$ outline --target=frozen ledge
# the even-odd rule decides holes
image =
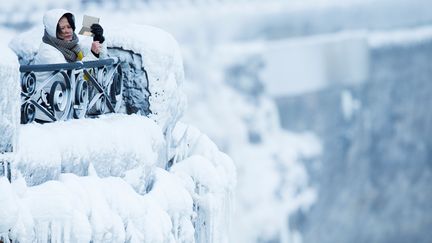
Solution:
[[[37,185],[49,180],[58,179],[60,173],[73,173],[81,176],[87,175],[89,164],[92,163],[98,175],[103,177],[110,176],[124,177],[129,170],[140,168],[142,176],[147,175],[151,168],[159,164],[164,147],[164,138],[160,128],[156,123],[147,117],[136,115],[124,115],[116,114],[103,116],[97,119],[84,119],[44,124],[34,124],[21,125],[18,139],[17,152],[13,167],[23,175],[28,185]]]

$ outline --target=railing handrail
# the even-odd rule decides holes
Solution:
[[[80,61],[71,63],[67,63],[47,64],[25,65],[20,65],[19,71],[22,72],[45,72],[63,70],[69,70],[78,69],[89,68],[100,67],[106,65],[110,65],[114,64],[118,62],[118,58],[116,57],[110,57],[110,58],[91,61],[87,61],[83,62]]]

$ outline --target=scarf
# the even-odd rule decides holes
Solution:
[[[78,60],[79,62],[82,58],[82,54],[81,49],[78,43],[78,39],[77,35],[73,32],[73,38],[71,41],[67,41],[56,38],[49,35],[45,29],[44,35],[42,39],[43,42],[52,46],[59,50],[64,56],[67,62],[74,62]]]

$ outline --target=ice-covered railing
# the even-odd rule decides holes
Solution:
[[[119,111],[122,99],[122,87],[123,75],[118,57],[111,58],[95,61],[68,63],[57,64],[23,65],[20,66],[22,91],[21,94],[21,123],[26,124],[34,121],[47,122],[99,115],[108,112],[114,113]]]
[[[118,57],[123,74],[123,103],[120,107],[119,113],[138,114],[148,116],[159,124],[165,132],[178,120],[183,110],[185,100],[185,96],[180,88],[184,79],[184,70],[179,46],[175,39],[168,33],[155,27],[130,24],[119,26],[115,23],[103,24],[106,36],[107,53],[108,57]],[[16,55],[21,65],[31,64],[39,48],[40,43],[33,40],[41,40],[43,33],[43,25],[39,26],[15,36],[9,45]],[[91,46],[91,39],[79,35],[80,41],[85,46]],[[76,19],[81,19],[78,15]]]

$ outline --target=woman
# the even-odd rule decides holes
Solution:
[[[54,9],[45,13],[43,20],[45,29],[41,44],[35,57],[34,64],[46,64],[72,62],[79,61],[94,60],[100,57],[106,48],[102,44],[104,40],[102,27],[98,24],[92,25],[93,40],[90,45],[83,44],[79,44],[78,36],[75,33],[75,19],[72,13],[63,9]]]
[[[98,24],[91,25],[91,31],[94,35],[93,40],[87,36],[82,36],[81,41],[75,33],[75,19],[72,13],[63,9],[54,9],[45,13],[43,20],[45,31],[38,52],[35,57],[33,64],[45,64],[68,63],[79,61],[85,61],[96,60],[100,57],[105,56],[106,48],[103,44],[104,40],[102,27]],[[63,97],[66,92],[67,84],[57,82],[63,79],[61,73],[51,72],[36,72],[36,78],[38,85],[45,85],[40,90],[41,105],[50,110],[55,110],[55,119],[67,119],[71,105],[67,105],[72,101]],[[36,111],[36,119],[43,121],[48,121],[53,120],[44,112]],[[83,82],[78,82],[75,89],[86,86]],[[82,117],[80,116],[75,114],[75,116]]]

